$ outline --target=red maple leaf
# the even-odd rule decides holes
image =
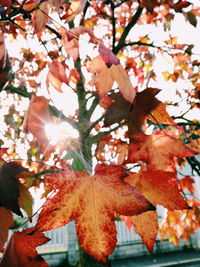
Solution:
[[[175,180],[176,173],[172,172],[156,171],[142,171],[138,173],[134,173],[126,178],[125,177],[125,181],[129,183],[145,196],[148,200],[156,206],[158,204],[163,206],[171,210],[188,209],[189,207],[186,201],[181,194],[181,191],[178,187],[178,183],[174,184],[170,183],[170,180]],[[141,236],[142,240],[147,247],[150,252],[152,252],[156,238],[157,233],[158,229],[158,220],[157,215],[155,211],[148,211],[139,215],[130,217],[131,220],[135,228],[135,231]]]
[[[48,22],[48,14],[50,7],[48,3],[49,2],[44,2],[40,4],[40,9],[38,9],[33,12],[33,16],[32,21],[35,33],[37,34],[39,39],[41,39],[41,35],[43,30]]]
[[[160,5],[158,0],[142,0],[141,3],[141,7],[145,7],[149,13],[152,13],[155,7]]]
[[[147,118],[157,123],[171,124],[175,124],[175,123],[166,110],[165,104],[160,101],[155,97],[160,91],[159,89],[155,88],[147,88],[141,92],[137,93],[133,103],[132,104],[125,100],[120,93],[114,93],[109,95],[112,101],[107,110],[105,116],[105,126],[109,126],[114,123],[120,122],[125,119],[128,123],[129,129],[129,134],[137,133],[141,131],[142,127],[145,123]]]
[[[159,170],[172,171],[176,170],[175,161],[175,157],[187,157],[196,155],[196,152],[190,148],[182,142],[174,137],[170,135],[165,131],[160,131],[158,134],[146,135],[142,133],[136,134],[131,136],[131,143],[129,147],[129,153],[128,158],[126,162],[131,163],[142,161],[147,164],[149,170]]]
[[[188,189],[187,190],[192,194],[194,194],[195,189],[194,187],[194,183],[195,183],[194,179],[189,176],[185,176],[185,177],[179,180],[182,190]]]
[[[119,89],[121,93],[124,98],[125,99],[131,103],[132,103],[136,93],[135,89],[132,85],[128,75],[126,71],[122,66],[120,63],[116,64],[118,62],[117,58],[111,53],[109,54],[110,58],[107,57],[108,55],[107,49],[104,48],[103,52],[100,50],[103,54],[97,56],[90,61],[87,65],[87,70],[90,72],[95,73],[95,75],[93,79],[93,82],[98,92],[100,98],[104,97],[108,92],[112,89],[114,81],[116,81],[118,85]],[[116,59],[114,62],[114,56]]]
[[[66,172],[45,176],[46,180],[56,189],[58,189],[56,195],[45,204],[40,214],[36,227],[39,231],[44,231],[60,227],[74,219],[76,224],[77,232],[80,244],[90,255],[101,261],[106,262],[108,255],[112,253],[116,245],[116,229],[114,219],[116,215],[135,215],[154,208],[138,191],[123,181],[121,178],[125,174],[122,168],[110,166],[108,167],[101,166],[97,168],[94,176],[90,176],[84,172],[66,171]]]
[[[121,220],[125,222],[126,225],[129,230],[129,232],[133,226],[135,231],[140,237],[141,237],[142,241],[145,245],[151,254],[153,251],[153,249],[157,234],[159,226],[158,225],[158,219],[156,211],[148,211],[141,214],[133,216],[120,216]]]
[[[176,172],[167,172],[159,170],[153,171],[142,171],[138,173],[133,173],[124,180],[134,187],[140,192],[154,205],[158,204],[163,206],[171,210],[176,210],[180,209],[180,210],[189,208],[188,204],[181,194],[181,190],[178,188],[178,184],[173,184],[169,181],[176,178]]]
[[[25,114],[23,123],[23,127],[24,131],[27,131],[32,133],[32,134],[38,141],[41,146],[42,151],[44,154],[50,151],[51,151],[52,147],[53,146],[49,145],[49,141],[46,135],[45,130],[45,125],[52,122],[52,115],[49,108],[49,100],[42,96],[32,96],[29,106],[29,107]]]
[[[49,72],[47,78],[47,83],[50,82],[54,87],[57,91],[62,92],[61,85],[62,87],[62,83],[68,84],[68,78],[67,78],[65,70],[66,70],[66,66],[61,62],[56,61],[58,60],[53,60],[50,65],[49,70]]]
[[[148,249],[150,253],[152,253],[156,238],[159,226],[158,225],[158,219],[156,211],[147,211],[147,212],[134,216],[130,217],[132,222],[136,233],[139,234],[143,242]]]
[[[12,267],[10,266],[17,267],[23,267],[21,266],[33,267],[37,266],[38,267],[47,267],[49,266],[40,255],[36,252],[36,247],[44,244],[48,242],[50,239],[46,237],[42,232],[37,231],[33,228],[29,228],[29,229],[24,230],[21,232],[14,232],[8,243],[8,244],[2,257],[0,263],[0,267]]]
[[[14,225],[14,221],[12,213],[8,210],[2,207],[0,209],[0,251],[3,251],[3,247],[5,243],[7,240],[8,236],[8,232],[9,228],[13,226]]]

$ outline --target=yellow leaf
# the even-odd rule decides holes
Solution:
[[[32,216],[32,211],[33,213],[32,206],[33,199],[27,187],[20,183],[19,186],[19,206],[25,211],[29,218],[33,217]]]

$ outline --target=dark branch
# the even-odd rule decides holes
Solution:
[[[91,137],[93,138],[90,139],[92,139],[92,143],[94,144],[98,142],[101,137],[109,134],[115,131],[125,125],[126,125],[126,122],[121,122],[123,123],[120,123],[115,127],[107,131],[100,132],[96,135]]]
[[[111,9],[112,17],[111,15],[112,27],[112,36],[113,38],[112,43],[112,48],[113,52],[115,50],[116,34],[116,25],[115,10],[115,6],[112,0],[110,1]]]
[[[80,22],[80,25],[83,25],[84,20],[88,7],[89,9],[90,3],[87,1],[84,7],[83,11],[83,15]]]
[[[194,170],[199,176],[200,174],[200,162],[194,157],[188,157],[186,158],[192,169],[192,173],[194,176]]]
[[[179,48],[179,49],[167,46],[159,46],[155,45],[152,43],[145,43],[138,41],[134,42],[124,43],[121,48],[124,47],[137,45],[140,46],[146,46],[162,50],[162,51],[167,53],[171,56],[172,54],[168,51],[171,50],[183,52],[189,55],[199,55],[199,54],[188,52],[186,48],[186,50],[182,49]]]
[[[50,31],[55,34],[58,39],[61,39],[62,37],[57,31],[48,25],[44,26]]]
[[[129,33],[132,28],[137,22],[142,13],[143,9],[143,8],[139,6],[135,14],[124,30],[119,41],[117,45],[113,51],[114,54],[117,54],[120,50],[123,46],[124,47],[125,42],[126,38],[127,37]]]
[[[92,124],[89,128],[88,131],[88,136],[89,134],[94,127],[103,119],[105,115],[103,114],[101,117],[94,122]]]

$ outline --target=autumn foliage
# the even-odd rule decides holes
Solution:
[[[0,136],[0,248],[3,254],[0,262],[0,266],[49,266],[35,249],[49,241],[42,232],[60,227],[74,220],[80,245],[87,253],[97,260],[106,264],[117,243],[115,219],[123,220],[129,228],[134,227],[151,254],[159,231],[162,240],[167,237],[177,245],[180,238],[189,239],[190,233],[194,233],[200,225],[200,203],[195,197],[195,181],[189,174],[180,176],[180,170],[188,165],[194,175],[200,173],[198,155],[200,143],[200,123],[188,116],[189,112],[198,110],[200,94],[199,71],[200,62],[193,51],[194,45],[190,43],[179,43],[177,37],[170,34],[170,28],[178,14],[192,27],[197,26],[200,9],[189,1],[157,0],[82,1],[47,0],[9,1],[0,0],[0,79],[2,132]],[[147,25],[155,29],[162,28],[165,38],[156,43],[150,33],[139,36],[131,31]],[[40,210],[33,215],[33,198],[30,191],[41,187],[45,187],[43,197],[47,200]],[[176,100],[168,94],[168,102],[162,101],[160,95],[166,90],[158,86],[161,80],[170,85]],[[167,58],[172,67],[158,73],[157,58]],[[167,214],[163,224],[159,225],[156,205],[164,206]],[[35,224],[32,228],[22,229],[34,217]],[[17,218],[21,216],[26,218],[20,226],[16,227]],[[77,133],[76,137],[65,129],[68,124]],[[16,228],[8,242],[8,228]],[[184,99],[187,110],[179,112]]]

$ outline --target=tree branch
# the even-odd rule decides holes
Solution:
[[[57,117],[62,120],[65,121],[70,124],[73,128],[78,129],[78,123],[71,119],[70,119],[67,117],[54,106],[50,105],[49,106],[49,107],[52,113],[55,117]]]
[[[167,53],[171,56],[173,55],[167,50],[171,50],[183,52],[189,55],[198,55],[199,57],[199,54],[188,52],[186,48],[186,50],[182,49],[177,49],[172,47],[166,46],[159,46],[155,45],[152,43],[145,43],[138,41],[134,42],[124,43],[121,48],[124,47],[137,45],[142,46],[146,46],[162,50],[162,51]]]
[[[84,7],[83,11],[83,15],[80,22],[80,25],[83,25],[84,20],[87,10],[88,9],[90,5],[89,1],[87,1]]]
[[[101,117],[94,122],[92,124],[89,128],[88,131],[88,136],[89,134],[94,127],[103,119],[105,115],[103,114],[104,115],[100,116]]]
[[[116,25],[115,10],[115,6],[113,1],[111,0],[110,1],[111,9],[112,17],[111,15],[112,27],[112,38],[113,36],[112,44],[112,48],[113,52],[115,50],[116,34]]]
[[[50,31],[55,34],[58,39],[61,39],[62,37],[57,31],[48,25],[44,26]]]
[[[95,97],[87,113],[87,117],[90,119],[94,111],[99,103],[98,99],[98,95],[95,95]]]
[[[30,93],[25,89],[27,88],[23,86],[19,87],[9,86],[5,86],[7,87],[3,88],[3,90],[11,93],[15,93],[21,96],[31,99],[32,93]]]
[[[186,159],[190,165],[192,169],[192,173],[194,176],[194,170],[199,176],[200,174],[200,162],[194,157],[187,157]]]
[[[117,54],[124,45],[126,38],[127,37],[129,33],[132,28],[137,22],[142,13],[143,9],[143,8],[139,6],[136,12],[129,23],[128,24],[124,30],[119,41],[117,45],[113,51],[114,54]]]
[[[120,123],[115,127],[107,131],[101,132],[100,132],[96,135],[91,137],[92,141],[93,144],[97,142],[98,142],[101,137],[111,133],[115,131],[125,125],[126,125],[126,122],[122,122],[124,123]]]
[[[123,3],[131,1],[132,0],[125,0],[115,5],[115,9],[116,8],[123,4]]]

